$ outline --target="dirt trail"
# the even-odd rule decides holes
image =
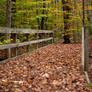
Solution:
[[[84,78],[85,78],[84,74],[80,71],[81,63],[81,45],[79,44],[74,44],[67,45],[58,44],[54,45],[51,45],[36,51],[27,56],[24,57],[16,60],[10,61],[8,63],[4,64],[0,64],[0,92],[92,92],[92,90],[87,87],[88,86]]]

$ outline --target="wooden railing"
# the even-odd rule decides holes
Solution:
[[[13,43],[6,44],[2,45],[0,45],[0,50],[8,49],[7,50],[7,57],[10,58],[11,58],[11,52],[15,54],[15,56],[18,56],[17,49],[18,47],[23,46],[27,46],[26,50],[27,48],[27,52],[30,52],[30,45],[32,44],[36,44],[38,49],[38,43],[42,42],[51,41],[53,44],[54,36],[54,32],[50,30],[38,30],[24,29],[20,29],[6,28],[0,28],[0,34],[4,34],[7,35],[8,34],[9,35],[9,39],[11,39],[11,35],[13,37],[12,40],[13,38]],[[17,40],[17,35],[20,34],[25,34],[27,39],[25,40],[27,41],[23,42],[18,43]],[[32,33],[36,35],[36,40],[34,40],[30,41],[30,34],[32,34]],[[41,39],[39,39],[39,34],[41,37]],[[14,48],[14,50],[13,51],[10,49]],[[49,37],[45,37],[48,36],[49,35]]]

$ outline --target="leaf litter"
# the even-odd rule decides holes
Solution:
[[[12,60],[6,63],[0,64],[0,92],[92,92],[92,89],[87,87],[89,86],[88,85],[85,79],[85,77],[83,73],[81,71],[81,45],[79,44],[55,44],[42,48],[34,52],[33,52],[27,56],[25,56],[15,60]]]

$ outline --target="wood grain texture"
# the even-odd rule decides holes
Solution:
[[[34,33],[53,33],[53,31],[49,30],[38,30],[26,29],[19,29],[13,28],[15,29],[11,28],[4,28],[0,27],[0,33],[6,33],[4,34],[13,33],[20,34],[18,33],[22,34],[21,33],[23,34]]]
[[[53,38],[51,36],[50,38],[37,40],[31,41],[20,43],[16,43],[3,45],[0,45],[0,50],[4,49],[13,48],[17,47],[24,46],[36,43],[39,43],[45,41],[52,40]]]

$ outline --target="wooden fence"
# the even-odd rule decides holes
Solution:
[[[0,28],[0,34],[4,34],[7,35],[7,33],[10,37],[9,38],[10,40],[12,35],[13,39],[12,37],[13,41],[13,43],[8,44],[0,45],[0,50],[8,49],[7,50],[7,57],[8,59],[11,58],[11,51],[14,55],[15,53],[15,56],[18,56],[17,48],[23,46],[27,46],[26,50],[27,48],[27,52],[30,52],[30,45],[32,44],[36,44],[38,49],[38,43],[49,41],[51,41],[53,44],[54,36],[54,32],[50,30],[38,30],[24,29],[20,29],[6,28]],[[27,39],[25,40],[27,41],[23,42],[18,43],[17,40],[17,35],[20,34],[25,34]],[[30,34],[36,34],[36,39],[31,41],[30,40]],[[41,39],[39,39],[39,35],[41,35]],[[14,48],[14,50],[13,51],[10,49]],[[48,36],[49,35],[49,37],[45,37]]]

